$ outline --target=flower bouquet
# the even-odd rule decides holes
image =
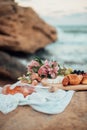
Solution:
[[[22,77],[17,78],[22,81],[20,82],[23,82],[34,85],[34,86],[38,84],[38,82],[40,82],[43,78],[47,78],[54,79],[59,75],[65,75],[66,73],[68,74],[72,72],[72,69],[70,68],[68,69],[64,67],[62,67],[55,61],[50,61],[46,60],[44,61],[42,60],[38,57],[37,57],[29,63],[27,67],[27,74],[22,76]]]

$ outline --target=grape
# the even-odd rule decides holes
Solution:
[[[78,74],[76,75],[84,74],[86,72],[79,70],[73,70],[72,74]]]
[[[79,69],[77,72],[78,75],[82,73],[81,72]]]
[[[75,73],[77,73],[77,70],[72,71]]]
[[[68,68],[69,72],[72,73],[73,71],[73,69],[72,68]]]
[[[75,74],[73,71],[71,74]]]
[[[84,71],[80,72],[83,74],[84,74]]]
[[[86,73],[82,70],[74,70],[71,68],[69,68],[65,70],[65,75],[71,74],[75,74],[80,75],[80,74],[84,74]]]
[[[65,71],[65,75],[71,74],[70,73],[70,71],[68,69]]]
[[[69,68],[65,70],[65,75],[71,74],[73,71],[73,69],[71,68]]]

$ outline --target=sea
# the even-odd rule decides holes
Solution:
[[[56,26],[54,25],[57,31],[58,39],[56,42],[45,47],[45,50],[49,52],[50,54],[50,58],[56,60],[61,64],[65,66],[75,68],[73,69],[83,70],[87,71],[87,25],[56,25]]]

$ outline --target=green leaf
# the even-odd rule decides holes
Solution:
[[[43,65],[43,63],[40,57],[36,56],[34,60],[35,60],[41,64],[39,65]]]

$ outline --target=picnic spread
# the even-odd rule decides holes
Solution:
[[[22,76],[22,77],[17,78],[20,80],[14,84],[8,84],[6,85],[2,88],[0,88],[0,111],[5,114],[6,114],[16,109],[17,107],[18,106],[27,105],[31,106],[34,110],[48,114],[57,114],[63,112],[67,106],[70,102],[76,90],[87,90],[87,73],[83,71],[78,70],[73,70],[72,68],[68,68],[62,67],[55,61],[48,61],[46,60],[44,61],[38,58],[36,58],[29,63],[27,67],[27,74]]]

